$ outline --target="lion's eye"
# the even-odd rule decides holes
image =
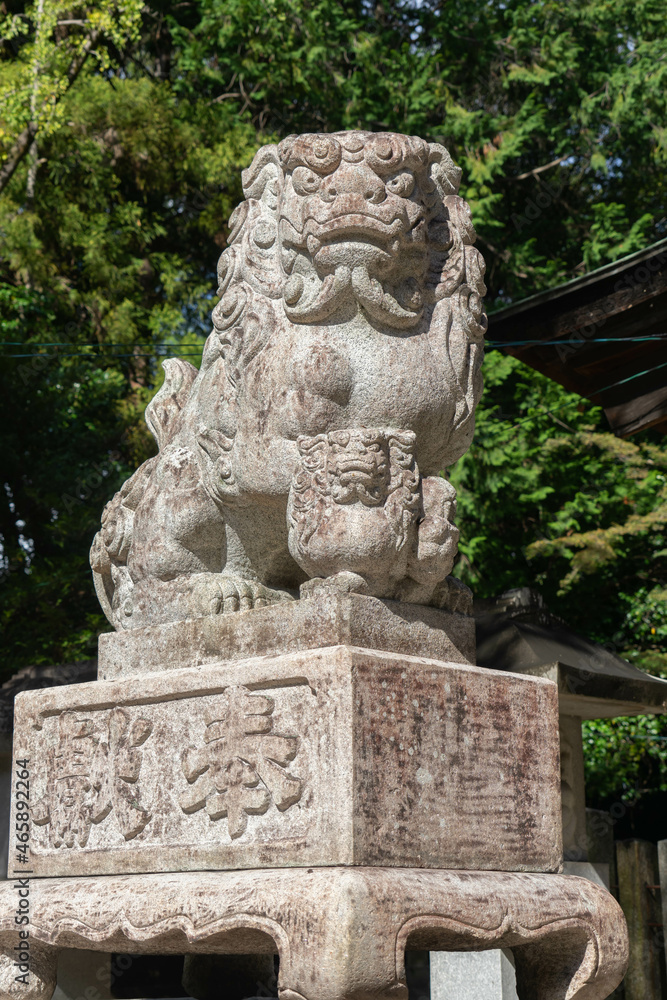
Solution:
[[[402,171],[386,180],[386,187],[389,192],[397,196],[406,198],[412,194],[415,184],[415,179],[413,174],[409,171]]]
[[[307,195],[315,193],[319,188],[321,179],[315,172],[304,166],[299,166],[293,171],[292,178],[293,187],[297,194],[302,195]]]

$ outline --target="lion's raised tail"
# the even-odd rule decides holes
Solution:
[[[101,530],[96,535],[91,548],[90,561],[97,595],[109,622],[117,629],[123,621],[123,597],[129,598],[133,587],[127,563],[133,540],[135,513],[148,487],[158,459],[157,455],[145,462],[104,508]],[[198,370],[188,362],[176,358],[163,361],[165,376],[164,383],[146,409],[146,421],[161,451],[174,439],[180,427],[182,411],[190,395]]]
[[[146,422],[158,445],[160,451],[174,439],[180,426],[181,413],[190,395],[198,370],[189,362],[176,358],[163,360],[162,366],[165,373],[164,383],[148,405],[145,412]]]

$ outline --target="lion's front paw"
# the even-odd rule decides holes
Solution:
[[[301,585],[300,590],[301,599],[306,599],[322,595],[346,593],[355,593],[368,594],[369,590],[367,581],[359,574],[348,571],[342,571],[325,578],[319,577],[312,578]]]
[[[292,596],[287,592],[270,588],[254,580],[249,580],[236,575],[216,574],[203,574],[195,582],[192,592],[193,611],[200,615],[223,615],[241,611],[245,611],[285,601],[293,601]]]

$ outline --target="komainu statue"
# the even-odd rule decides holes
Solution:
[[[183,360],[165,360],[165,382],[147,409],[146,418],[160,452],[143,465],[107,505],[90,554],[98,595],[111,624],[120,629],[251,608],[329,588],[457,609],[463,591],[448,579],[457,550],[456,497],[445,470],[469,448],[482,383],[480,370],[486,321],[482,304],[484,263],[477,249],[468,204],[456,195],[461,174],[443,146],[400,134],[352,132],[298,135],[260,149],[243,176],[244,200],[231,215],[229,245],[218,262],[219,298],[199,371]]]

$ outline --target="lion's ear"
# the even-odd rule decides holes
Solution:
[[[439,143],[430,143],[429,148],[429,171],[431,178],[435,184],[441,198],[458,193],[462,172],[455,164],[446,148]]]
[[[277,211],[279,195],[282,186],[283,172],[279,157],[277,145],[268,145],[263,147],[258,151],[249,167],[242,172],[242,182],[245,199],[252,199],[263,203],[273,214]]]

